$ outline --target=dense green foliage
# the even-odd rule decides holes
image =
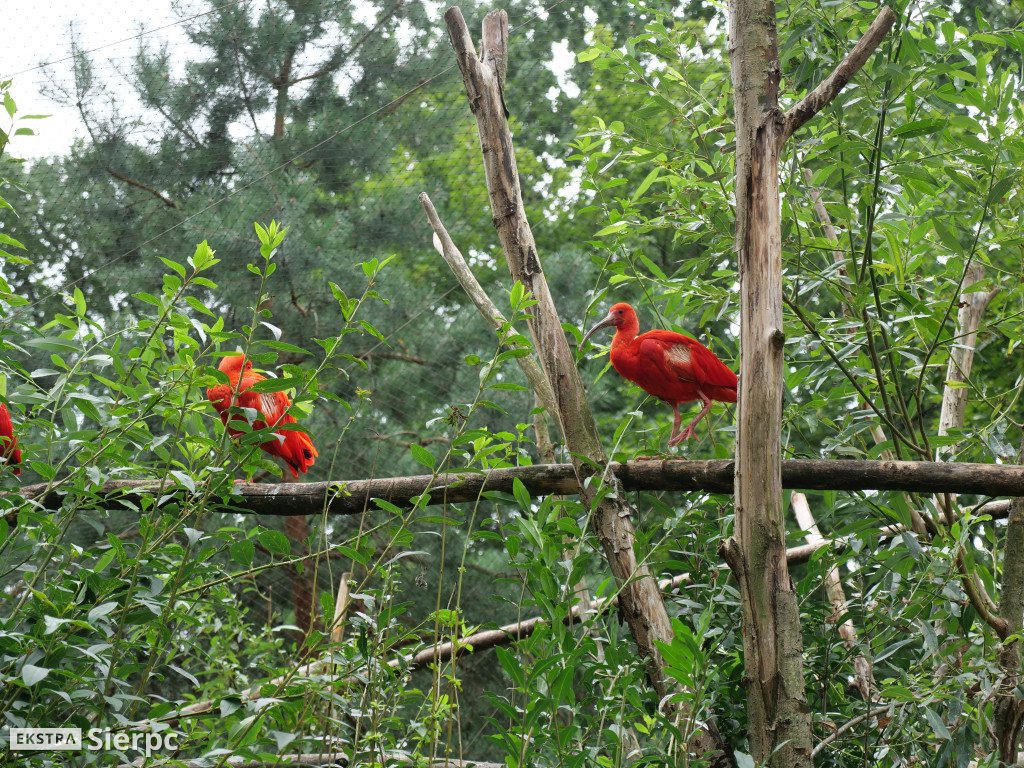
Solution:
[[[76,95],[91,136],[63,157],[4,171],[0,244],[28,258],[4,257],[0,362],[26,463],[21,482],[43,482],[67,495],[56,513],[25,500],[4,468],[0,667],[7,724],[130,730],[138,724],[182,733],[180,757],[223,761],[333,748],[369,764],[452,756],[517,765],[686,765],[686,735],[711,719],[746,764],[739,598],[716,550],[732,529],[730,499],[708,494],[636,494],[638,554],[660,578],[677,578],[666,594],[677,637],[664,653],[691,709],[682,723],[663,717],[626,629],[602,601],[577,624],[567,620],[581,588],[605,602],[617,592],[578,499],[485,493],[476,504],[397,507],[376,501],[361,518],[316,517],[297,527],[233,512],[233,479],[282,471],[258,452],[259,432],[232,442],[203,394],[217,380],[216,355],[242,348],[286,390],[321,452],[309,478],[335,480],[536,463],[532,396],[521,387],[511,322],[495,337],[435,258],[415,196],[425,188],[485,285],[520,330],[532,300],[509,282],[491,229],[471,118],[435,11],[420,2],[381,7],[369,21],[353,3],[294,1],[225,6],[187,26],[200,55],[177,71],[171,50],[145,44],[129,68],[147,113],[141,118],[105,110],[104,85],[87,55],[76,58]],[[853,84],[787,145],[782,173],[787,369],[783,444],[787,457],[932,459],[941,447],[956,461],[1012,462],[1021,443],[1019,348],[1023,330],[1021,72],[1024,31],[934,5],[914,4]],[[615,299],[634,302],[645,326],[670,327],[698,337],[730,364],[738,357],[729,68],[721,18],[696,7],[683,14],[608,3],[554,6],[541,21],[530,4],[515,5],[507,95],[529,211],[550,285],[571,336]],[[991,764],[997,640],[964,593],[957,557],[997,601],[1004,528],[964,507],[985,498],[960,497],[956,523],[944,526],[935,500],[900,493],[811,494],[821,530],[847,543],[792,569],[803,603],[805,658],[818,739],[840,732],[819,758],[824,765]],[[787,106],[818,84],[863,32],[876,6],[780,5],[780,49]],[[618,379],[592,345],[579,357],[609,453],[622,460],[661,450],[668,435],[669,409]],[[964,429],[940,438],[937,425],[962,283],[972,263],[987,271],[975,290],[999,289],[981,327]],[[412,656],[435,643],[536,615],[546,620],[525,640],[424,668]],[[734,409],[720,406],[680,454],[693,458],[732,456]],[[838,564],[861,646],[847,649],[820,586],[829,567]],[[546,62],[551,44],[566,39],[579,55],[571,97]],[[99,496],[105,481],[146,478],[159,486],[140,501]],[[873,662],[878,699],[868,703],[847,682],[857,653]],[[911,509],[939,522],[929,536],[879,537],[883,525],[911,525]],[[335,596],[346,579],[352,588],[342,638],[330,638]],[[810,189],[821,192],[840,242],[824,238]],[[177,716],[182,703],[211,701],[210,714]],[[82,753],[107,765],[139,755]],[[871,707],[888,707],[883,717],[857,719]]]

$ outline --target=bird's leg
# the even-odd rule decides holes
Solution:
[[[710,411],[712,407],[712,400],[705,395],[702,391],[698,390],[698,396],[703,405],[702,409],[689,425],[679,434],[669,441],[670,448],[694,436],[695,427]],[[678,420],[674,431],[678,428]]]
[[[681,421],[681,415],[678,409],[678,404],[672,404],[674,415],[674,421],[672,431],[668,445],[670,448],[679,442],[679,432]]]

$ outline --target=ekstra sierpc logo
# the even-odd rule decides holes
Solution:
[[[169,730],[157,732],[152,730],[127,732],[96,728],[88,729],[84,743],[82,728],[10,728],[9,749],[14,752],[29,752],[80,751],[84,749],[91,751],[107,750],[142,752],[146,757],[166,751],[176,751],[180,749],[179,740],[181,734]]]

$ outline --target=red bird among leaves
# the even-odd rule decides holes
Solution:
[[[712,352],[697,341],[678,333],[666,330],[651,330],[637,337],[639,326],[635,310],[627,303],[618,303],[612,306],[607,317],[591,329],[582,339],[580,347],[599,329],[613,326],[617,331],[612,341],[610,357],[612,365],[623,377],[639,385],[642,389],[672,406],[674,413],[674,423],[668,446],[674,446],[694,436],[695,426],[710,412],[713,401],[737,402],[737,376]],[[696,418],[680,432],[681,417],[678,404],[698,400],[704,405]]]
[[[291,404],[290,398],[283,392],[256,393],[249,390],[257,382],[267,380],[264,376],[252,370],[252,363],[241,354],[224,357],[218,366],[219,370],[228,376],[229,385],[220,385],[208,388],[207,397],[213,404],[232,437],[238,437],[246,433],[232,428],[229,421],[244,420],[240,414],[229,414],[228,410],[233,406],[256,410],[263,418],[250,422],[253,431],[297,422],[287,411]],[[307,434],[292,430],[274,431],[274,439],[261,443],[260,448],[268,454],[283,459],[295,477],[313,465],[318,452]],[[233,399],[237,391],[237,400]]]
[[[17,448],[18,441],[13,432],[13,427],[9,412],[5,404],[0,403],[0,454],[11,468],[14,475],[20,475],[21,450]]]

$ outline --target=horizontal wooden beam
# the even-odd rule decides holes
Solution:
[[[487,472],[459,471],[433,477],[425,475],[366,480],[271,484],[236,484],[224,502],[238,513],[283,516],[318,514],[355,515],[378,507],[371,499],[380,499],[400,507],[411,507],[415,498],[429,491],[429,504],[474,502],[486,491],[512,492],[513,479],[518,478],[532,496],[578,493],[579,485],[571,464],[549,464],[496,469]],[[891,490],[924,493],[974,494],[993,497],[1024,496],[1024,466],[967,463],[840,460],[784,460],[781,479],[785,488],[804,490]],[[611,463],[609,468],[629,491],[700,491],[732,495],[735,461],[664,459]],[[120,508],[123,502],[137,503],[141,495],[156,492],[156,485],[148,481],[114,481],[88,493],[101,497],[106,508]],[[3,494],[9,504],[20,496],[38,508],[60,509],[67,491],[42,484],[25,486],[19,494]],[[16,507],[5,514],[12,523]]]

